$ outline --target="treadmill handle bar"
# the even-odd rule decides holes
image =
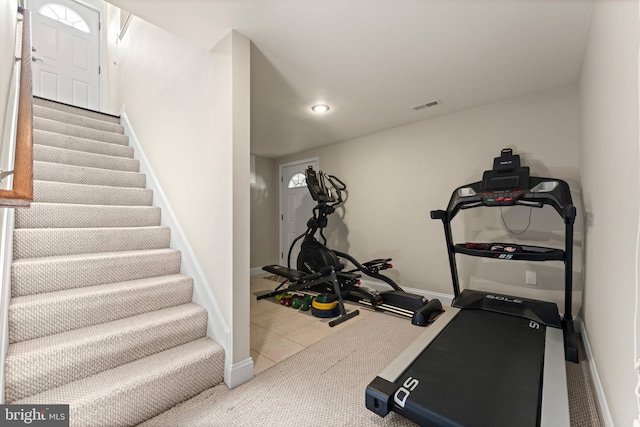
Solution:
[[[452,232],[450,222],[451,219],[448,212],[443,210],[435,210],[430,213],[432,219],[441,219],[443,223],[447,248],[448,256],[452,279],[454,294],[454,299],[460,295],[460,291],[458,273],[455,257],[454,245],[452,236]]]

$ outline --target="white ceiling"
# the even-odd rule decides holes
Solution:
[[[576,82],[579,76],[590,20],[591,0],[109,0],[115,4],[208,50],[232,28],[252,40],[251,63],[251,150],[253,154],[273,158],[341,141],[499,100]],[[414,112],[410,107],[435,99],[442,99],[443,105]],[[309,107],[320,102],[330,105],[331,111],[323,116],[312,113]]]

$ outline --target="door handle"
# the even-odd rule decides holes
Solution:
[[[35,57],[32,56],[32,61],[35,62],[45,62],[42,59]]]

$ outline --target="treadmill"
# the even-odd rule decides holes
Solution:
[[[366,408],[383,417],[392,411],[423,426],[458,427],[464,426],[485,427],[508,426],[531,427],[570,426],[565,360],[578,363],[577,343],[571,315],[572,283],[573,231],[576,213],[568,185],[564,180],[529,176],[529,168],[520,166],[520,158],[509,149],[504,149],[494,161],[493,169],[485,172],[481,181],[457,188],[453,193],[446,210],[431,211],[431,218],[443,221],[454,292],[452,307],[445,312],[369,384],[366,390]],[[454,244],[452,240],[451,221],[461,209],[513,205],[535,207],[552,206],[565,222],[565,248],[561,249],[506,243],[470,243]],[[467,289],[460,292],[455,254],[492,258],[504,261],[563,261],[565,269],[565,308],[562,318],[555,303]]]

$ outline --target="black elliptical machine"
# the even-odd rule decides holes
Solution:
[[[303,238],[297,260],[297,270],[310,274],[323,271],[330,267],[335,267],[342,297],[380,310],[388,311],[411,318],[414,325],[425,326],[432,322],[442,310],[441,302],[436,299],[428,301],[425,297],[405,292],[391,278],[379,273],[392,267],[390,258],[372,260],[362,264],[346,253],[330,249],[326,246],[327,240],[323,233],[328,223],[328,215],[335,212],[336,207],[344,203],[342,192],[346,190],[346,185],[338,178],[320,171],[316,173],[310,165],[305,172],[307,186],[313,199],[317,204],[313,209],[313,215],[307,223],[307,230],[293,241],[288,251],[288,261],[296,243]],[[388,284],[393,290],[379,292],[360,286],[358,272]],[[318,292],[334,292],[330,283],[316,285],[311,289]],[[347,260],[355,268],[345,271],[341,259]],[[321,236],[322,243],[315,238],[317,232]]]

